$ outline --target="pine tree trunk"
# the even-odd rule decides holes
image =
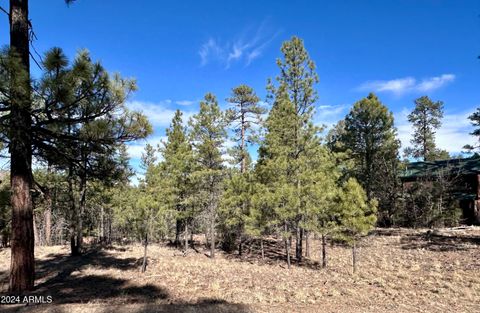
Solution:
[[[147,255],[148,237],[148,231],[145,232],[144,245],[144,253],[142,267],[141,271],[143,274],[146,270],[147,264]]]
[[[77,243],[78,245],[77,237],[78,233],[77,229],[78,227],[78,219],[77,214],[78,216],[76,201],[76,197],[74,188],[73,175],[73,170],[70,166],[68,177],[68,190],[70,198],[70,208],[71,212],[70,223],[70,241],[71,255],[76,256],[80,254],[80,253]]]
[[[212,217],[210,228],[210,257],[213,258],[215,257],[215,222],[213,218]]]
[[[322,236],[322,268],[326,268],[327,264],[327,260],[326,245],[326,237],[323,233]]]
[[[265,258],[264,249],[264,245],[263,238],[260,238],[261,252],[262,260],[266,259]]]
[[[77,215],[77,245],[78,253],[80,254],[82,253],[83,239],[83,217],[86,207],[86,191],[87,187],[86,182],[86,177],[82,177],[81,179],[80,188],[80,194],[79,211]]]
[[[46,199],[46,208],[44,214],[44,218],[45,222],[44,223],[45,243],[48,246],[52,245],[51,244],[51,226],[52,228],[51,222],[52,204],[52,200],[50,192],[48,189],[46,195],[45,193]]]
[[[78,249],[76,237],[76,229],[72,222],[72,224],[70,228],[70,241],[71,255],[73,256],[77,256],[80,254]]]
[[[242,256],[242,246],[243,240],[241,232],[239,235],[239,256]]]
[[[296,240],[296,258],[298,262],[301,262],[303,257],[303,234],[303,228],[301,228],[297,223]]]
[[[357,272],[356,271],[356,264],[357,260],[355,259],[357,259],[356,252],[356,244],[354,240],[352,247],[352,257],[353,273]]]
[[[26,74],[23,91],[16,91],[11,97],[10,124],[9,135],[10,143],[9,147],[10,155],[11,195],[12,217],[11,225],[12,229],[11,238],[11,264],[9,282],[9,292],[19,293],[33,289],[35,276],[34,259],[33,205],[30,191],[33,184],[31,164],[32,157],[31,120],[30,110],[31,104],[29,74],[30,70],[29,51],[28,0],[10,0],[10,46],[19,56]]]
[[[105,211],[103,206],[101,206],[100,219],[100,242],[103,243],[105,239]]]
[[[188,224],[185,220],[184,240],[184,249],[186,253],[188,250]]]
[[[241,116],[241,154],[242,152],[241,161],[241,172],[242,174],[245,173],[246,169],[245,150],[245,116],[243,113]]]
[[[36,219],[37,219],[35,211],[33,211],[33,222],[34,240],[34,244],[35,246],[39,246],[40,245],[39,232],[37,227],[37,223]]]
[[[176,247],[178,247],[180,242],[180,234],[182,230],[181,220],[177,218],[176,223],[175,241],[174,243]],[[178,213],[178,209],[177,207],[177,211]]]
[[[45,245],[50,246],[51,244],[51,227],[52,229],[51,221],[51,217],[53,205],[52,196],[52,189],[50,185],[48,185],[45,192],[45,196],[46,206],[44,214],[44,229],[45,241]],[[47,172],[49,178],[51,176],[52,170],[50,164],[48,164],[47,167]]]
[[[291,239],[290,240],[288,239],[292,237],[289,237],[287,236],[285,239],[285,245],[286,253],[287,263],[288,269],[290,269],[291,263],[290,257]],[[285,226],[285,231],[287,234],[288,230],[287,223],[285,221],[284,228]]]
[[[107,243],[109,246],[112,242],[112,213],[110,210],[108,213],[108,221],[107,226],[108,224],[108,230]]]
[[[287,260],[287,265],[290,270],[291,263],[290,250],[289,238],[285,239],[286,256]]]
[[[310,258],[310,243],[309,239],[310,233],[306,231],[305,232],[305,241],[306,247],[305,256],[308,258]]]

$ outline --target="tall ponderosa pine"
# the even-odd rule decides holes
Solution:
[[[30,79],[30,39],[29,0],[9,0],[9,18],[10,50],[15,60],[14,68],[10,67],[6,74],[6,86],[2,86],[2,96],[1,111],[7,112],[1,122],[2,133],[7,135],[1,139],[7,140],[11,159],[10,166],[10,174],[12,195],[11,199],[12,211],[12,235],[11,242],[12,250],[9,289],[13,292],[21,292],[33,289],[35,276],[34,261],[33,205],[30,191],[33,187],[32,166],[32,105]],[[74,1],[66,0],[67,4]],[[2,69],[3,75],[6,71]],[[2,57],[2,61],[6,58]]]
[[[223,196],[222,207],[222,215],[224,216],[226,229],[224,231],[227,238],[223,241],[227,242],[234,241],[238,236],[239,244],[239,254],[242,254],[243,237],[245,230],[246,220],[248,217],[251,209],[250,200],[252,193],[251,185],[253,184],[252,177],[248,172],[249,168],[250,158],[248,151],[248,146],[256,140],[256,131],[261,121],[261,115],[266,112],[258,103],[260,100],[256,95],[251,87],[245,85],[241,85],[232,89],[232,96],[226,100],[234,107],[226,111],[227,121],[232,129],[234,134],[233,140],[238,144],[232,150],[233,163],[236,164],[240,163],[240,171],[233,170],[231,176],[227,184],[226,192]]]
[[[251,87],[244,84],[232,89],[232,96],[226,100],[234,107],[226,111],[226,116],[227,120],[234,132],[235,136],[233,140],[239,145],[235,148],[234,159],[240,163],[240,172],[245,173],[247,169],[247,162],[249,158],[248,153],[248,144],[252,143],[255,139],[253,126],[260,124],[262,114],[266,111],[258,104],[260,100]]]
[[[435,134],[441,125],[441,121],[443,117],[443,101],[438,101],[434,102],[427,96],[423,96],[415,100],[415,108],[408,116],[408,121],[412,124],[414,132],[412,140],[409,142],[413,145],[405,150],[405,154],[424,161],[432,161],[448,157],[446,152],[438,149],[435,142]]]
[[[35,110],[42,113],[32,128],[35,147],[34,153],[36,157],[63,168],[68,172],[69,187],[71,195],[71,248],[73,256],[81,253],[83,227],[82,220],[86,207],[86,198],[87,184],[90,179],[104,180],[115,179],[118,160],[117,156],[119,147],[126,142],[145,137],[151,132],[151,127],[144,115],[127,109],[124,104],[127,97],[136,87],[134,81],[120,78],[117,74],[111,77],[99,63],[92,62],[87,51],[80,52],[71,66],[61,49],[55,48],[47,53],[43,63],[45,71],[38,88],[38,95],[35,99]]]
[[[112,78],[99,63],[92,63],[87,52],[81,52],[71,66],[60,49],[54,48],[46,54],[43,64],[44,72],[38,83],[33,85],[36,91],[31,97],[33,103],[28,109],[31,123],[28,128],[30,145],[29,159],[33,155],[39,160],[68,172],[71,193],[72,213],[72,253],[76,253],[81,243],[81,213],[85,208],[85,194],[88,179],[92,177],[106,178],[112,175],[115,165],[115,158],[119,145],[125,142],[144,137],[151,132],[151,127],[143,114],[128,111],[124,104],[126,97],[135,87],[134,81],[122,79],[117,75]],[[15,203],[22,203],[22,222],[18,225],[14,217],[13,232],[17,226],[23,229],[20,239],[13,244],[12,265],[12,290],[17,291],[28,289],[30,281],[24,277],[32,274],[29,261],[30,250],[26,246],[30,247],[29,226],[31,221],[28,201],[32,201],[30,194],[20,202],[12,201],[14,212],[18,209]],[[1,90],[6,98],[3,109],[7,111],[13,109],[12,98],[15,92],[11,87],[13,73],[22,73],[16,58],[9,55],[2,55],[1,74]],[[6,114],[0,122],[2,129],[13,129],[11,125],[16,118],[11,114]],[[12,151],[16,134],[3,138]],[[32,169],[28,169],[22,181],[32,183]],[[12,198],[25,196],[19,189],[14,189]],[[20,169],[13,156],[12,173]],[[14,132],[22,132],[22,127],[17,125]],[[31,166],[23,162],[22,171]],[[17,244],[23,248],[18,251]],[[18,87],[22,84],[14,83]]]
[[[293,222],[295,231],[296,241],[296,259],[302,260],[302,246],[304,231],[301,225],[304,219],[304,207],[301,190],[302,188],[301,173],[305,156],[309,153],[305,150],[310,146],[310,141],[315,140],[316,128],[312,126],[311,122],[314,109],[313,105],[317,99],[317,95],[314,86],[318,81],[318,77],[315,71],[315,64],[310,58],[302,40],[297,37],[292,37],[290,41],[284,42],[281,48],[283,59],[278,59],[277,64],[280,69],[280,74],[276,79],[278,83],[278,88],[271,84],[268,87],[274,98],[288,107],[287,101],[292,106],[293,114],[284,117],[291,119],[291,127],[289,130],[293,136],[291,144],[291,151],[289,164],[290,170],[290,179],[295,186],[294,187],[299,198],[292,209],[297,212]]]
[[[32,101],[31,103],[29,33],[28,0],[10,0],[9,22],[10,26],[10,48],[17,64],[16,68],[7,73],[6,82],[7,99],[2,99],[2,111],[8,111],[9,120],[5,129],[9,140],[10,164],[12,219],[10,282],[9,286],[10,292],[20,292],[33,289],[35,276],[34,261],[33,205],[30,191],[33,187],[32,166],[32,139],[31,126],[32,122],[31,111]]]
[[[281,234],[285,244],[285,249],[288,267],[290,267],[290,250],[291,230],[295,225],[299,204],[299,195],[294,175],[296,169],[292,161],[295,154],[295,133],[291,131],[296,125],[296,114],[295,107],[284,92],[282,96],[278,91],[273,104],[265,123],[266,129],[265,137],[259,150],[259,159],[256,168],[256,173],[257,179],[265,188],[259,188],[263,193],[259,195],[260,199],[256,202],[265,203],[272,212],[269,227],[276,229],[277,233]]]
[[[195,167],[192,147],[188,137],[187,131],[182,121],[182,112],[177,110],[170,126],[166,131],[167,138],[160,150],[163,157],[162,170],[168,182],[164,191],[164,198],[166,199],[171,210],[176,212],[175,244],[180,244],[180,236],[182,232],[184,236],[184,249],[187,250],[188,246],[188,232],[194,216],[192,198],[192,193],[194,188],[192,175]]]
[[[375,94],[371,93],[365,98],[355,103],[353,107],[345,119],[344,128],[339,137],[340,145],[333,149],[341,151],[347,151],[354,162],[352,173],[365,189],[368,199],[379,198],[382,215],[382,222],[388,225],[392,223],[393,208],[399,192],[397,179],[399,142],[396,136],[393,115],[381,102]]]
[[[190,121],[191,137],[193,145],[196,164],[196,169],[194,176],[196,189],[194,195],[196,204],[203,209],[203,214],[207,223],[207,228],[210,235],[210,254],[213,259],[215,252],[215,237],[218,209],[224,176],[224,169],[222,155],[222,148],[224,144],[226,136],[226,126],[224,114],[221,111],[216,98],[213,94],[208,93],[200,104],[200,110],[198,114],[194,115]]]

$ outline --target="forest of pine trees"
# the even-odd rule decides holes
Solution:
[[[330,130],[314,122],[319,77],[302,39],[294,36],[281,45],[277,76],[266,83],[267,96],[264,102],[252,88],[244,84],[232,88],[225,109],[219,104],[225,102],[208,92],[200,102],[198,113],[187,119],[178,109],[166,131],[166,140],[146,145],[141,159],[141,177],[136,185],[131,182],[135,172],[129,164],[128,142],[147,138],[153,131],[144,113],[128,110],[126,99],[136,88],[135,81],[110,73],[86,51],[80,51],[71,61],[60,48],[52,48],[43,57],[41,78],[30,80],[27,11],[23,1],[11,1],[11,47],[0,55],[0,141],[11,162],[11,169],[0,178],[0,231],[4,245],[10,240],[13,258],[10,285],[12,291],[31,290],[34,280],[33,257],[34,245],[69,244],[71,255],[82,255],[84,237],[93,237],[100,243],[135,241],[144,244],[142,271],[147,270],[148,244],[167,240],[186,253],[194,244],[194,236],[202,235],[213,259],[217,248],[242,255],[244,242],[256,242],[263,258],[264,239],[273,237],[282,241],[287,266],[309,257],[309,240],[315,237],[322,241],[323,268],[328,264],[327,241],[340,241],[352,248],[353,267],[355,271],[358,242],[376,226],[408,226],[454,225],[459,223],[458,209],[453,202],[433,203],[425,196],[440,192],[448,193],[448,183],[442,191],[420,182],[408,190],[403,190],[397,174],[408,160],[436,160],[449,158],[448,153],[435,147],[435,132],[441,125],[443,103],[424,96],[415,101],[415,108],[408,117],[414,130],[414,137],[405,152],[409,158],[402,160],[392,113],[373,92],[354,103],[347,115]],[[427,208],[445,206],[443,215],[436,215]],[[470,117],[478,128],[479,112]],[[412,208],[419,211],[412,216]]]

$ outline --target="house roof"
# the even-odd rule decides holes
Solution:
[[[480,174],[480,155],[476,154],[469,158],[464,158],[444,160],[428,162],[417,162],[407,163],[404,169],[400,171],[400,178],[403,179],[415,178],[433,176],[440,174],[446,174],[445,170],[449,173],[453,173],[463,175]]]

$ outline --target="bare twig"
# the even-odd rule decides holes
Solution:
[[[10,17],[10,16],[9,12],[2,7],[0,5],[0,11],[4,12],[6,15]]]

